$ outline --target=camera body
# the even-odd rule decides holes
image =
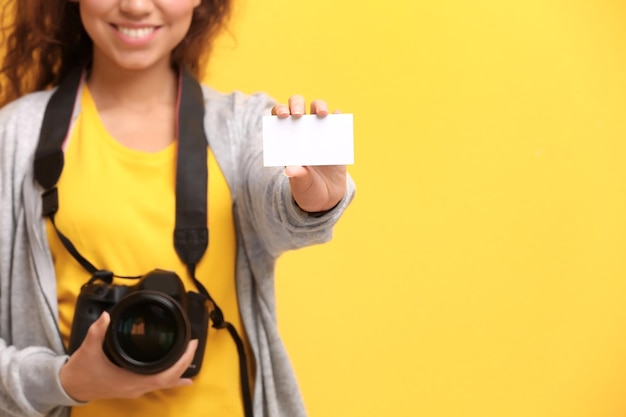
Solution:
[[[152,374],[160,372],[172,366],[184,353],[190,339],[198,339],[198,346],[192,362],[182,377],[193,377],[200,371],[205,349],[208,330],[209,315],[207,299],[204,295],[193,292],[186,292],[183,283],[174,272],[156,269],[141,277],[134,286],[114,285],[108,280],[95,276],[81,288],[77,301],[69,341],[69,353],[72,354],[82,343],[87,334],[89,328],[105,311],[109,312],[111,319],[105,338],[103,349],[108,358],[115,364],[121,367],[140,374]]]

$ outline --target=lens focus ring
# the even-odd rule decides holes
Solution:
[[[120,300],[111,311],[111,322],[106,334],[104,348],[105,352],[112,362],[121,367],[140,374],[154,374],[162,371],[173,365],[184,353],[191,336],[190,326],[186,313],[175,299],[161,292],[141,290],[132,293]]]

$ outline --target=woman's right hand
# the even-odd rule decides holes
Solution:
[[[197,340],[191,340],[185,352],[177,362],[166,370],[154,375],[142,375],[126,370],[111,363],[105,354],[102,348],[107,328],[110,322],[110,315],[105,312],[90,327],[82,344],[62,367],[59,374],[60,382],[66,393],[76,401],[85,402],[99,399],[116,398],[137,398],[150,391],[165,389],[189,385],[192,383],[191,379],[180,378],[192,362],[197,346]]]

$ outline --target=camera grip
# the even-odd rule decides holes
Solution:
[[[207,340],[209,324],[209,316],[207,298],[202,294],[194,292],[187,292],[187,310],[191,331],[191,339],[198,339],[198,345],[192,362],[182,376],[188,378],[196,376],[200,371],[202,364]]]
[[[73,354],[80,346],[84,340],[90,327],[109,306],[108,303],[96,302],[89,297],[80,297],[79,295],[77,302],[72,323],[68,348],[68,354]]]

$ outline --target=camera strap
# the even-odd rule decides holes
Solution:
[[[215,329],[227,329],[236,344],[239,360],[239,370],[245,417],[253,417],[253,412],[247,360],[243,342],[235,327],[224,319],[222,311],[204,286],[195,276],[196,267],[208,247],[209,237],[207,222],[207,209],[208,168],[207,164],[208,144],[204,128],[204,98],[200,84],[188,71],[181,69],[179,73],[176,126],[178,134],[178,148],[176,174],[176,218],[173,236],[174,247],[179,257],[186,265],[189,273],[200,293],[206,297],[209,307],[209,317]],[[113,277],[135,279],[141,277],[121,276],[98,268],[81,255],[72,243],[56,226],[54,217],[59,207],[57,184],[64,166],[64,156],[63,145],[69,135],[76,102],[86,73],[85,68],[77,68],[66,77],[53,94],[46,108],[34,161],[35,180],[44,188],[42,207],[43,216],[49,218],[63,245],[79,264],[95,278],[112,284]]]

